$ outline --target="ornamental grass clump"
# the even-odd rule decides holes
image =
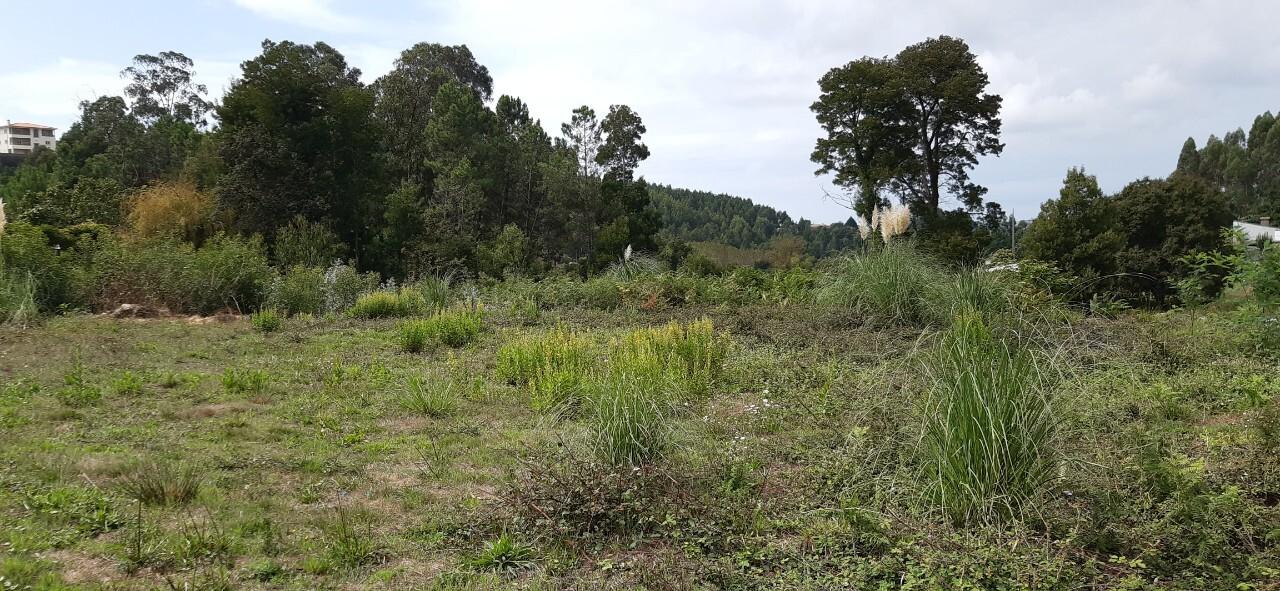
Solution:
[[[927,382],[922,411],[924,421],[920,449],[924,496],[957,524],[993,522],[1022,515],[1051,484],[1058,465],[1058,455],[1054,447],[1057,422],[1050,401],[1051,376],[1047,361],[1017,344],[994,334],[977,313],[971,311],[958,316],[949,330],[942,334],[931,350],[924,370]]]
[[[667,370],[666,361],[649,351],[638,351],[633,354],[611,359],[608,369],[593,376],[584,386],[584,396],[589,411],[586,416],[596,453],[600,460],[618,466],[639,466],[658,460],[670,446],[671,428],[668,417],[676,385],[671,372]]]
[[[947,280],[947,275],[934,262],[908,242],[894,241],[867,252],[843,258],[835,262],[817,296],[819,303],[844,308],[881,322],[920,325],[929,324],[931,317],[928,302],[928,295],[933,286]]]

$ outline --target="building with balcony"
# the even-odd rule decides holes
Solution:
[[[52,149],[56,148],[55,128],[34,123],[14,122],[6,121],[5,125],[0,126],[0,154],[29,154],[38,146],[42,146]]]

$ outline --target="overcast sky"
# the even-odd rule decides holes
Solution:
[[[244,61],[259,53],[261,40],[326,41],[343,52],[369,83],[388,70],[400,51],[420,41],[468,45],[495,78],[495,93],[520,96],[553,135],[574,107],[587,103],[602,112],[615,103],[629,104],[643,116],[652,156],[640,169],[650,181],[738,195],[823,223],[846,219],[848,212],[823,197],[831,181],[814,175],[808,158],[820,130],[808,108],[817,95],[816,80],[828,69],[865,55],[890,56],[909,44],[944,33],[965,39],[991,77],[991,90],[1004,97],[1004,155],[982,161],[973,177],[990,188],[989,197],[1027,219],[1044,199],[1055,197],[1067,167],[1084,165],[1110,192],[1141,176],[1165,176],[1173,168],[1182,140],[1248,126],[1259,112],[1280,110],[1280,41],[1276,0],[1049,2],[986,0],[924,2],[845,0],[779,2],[672,0],[609,1],[227,0],[80,2],[2,0],[7,52],[0,66],[0,118],[49,124],[64,130],[76,118],[78,101],[121,91],[119,72],[135,54],[177,49],[195,60],[198,77],[219,97]]]

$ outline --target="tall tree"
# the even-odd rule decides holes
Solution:
[[[640,117],[628,105],[613,105],[601,123],[600,129],[605,138],[595,156],[595,162],[604,168],[607,179],[630,182],[639,163],[649,157],[650,153],[647,147],[641,140],[642,135],[647,131]]]
[[[1200,158],[1194,138],[1188,137],[1184,143],[1181,150],[1175,170],[1185,173],[1198,174],[1200,166]]]
[[[1089,280],[1116,273],[1115,253],[1123,246],[1125,237],[1114,225],[1116,206],[1115,201],[1104,194],[1095,176],[1087,174],[1083,168],[1072,168],[1067,173],[1057,199],[1044,201],[1039,215],[1020,241],[1020,255],[1055,263],[1062,269]]]
[[[270,233],[297,215],[330,224],[359,257],[363,240],[369,232],[369,193],[377,190],[374,151],[376,135],[370,133],[372,95],[359,81],[360,71],[351,67],[337,50],[323,43],[311,45],[266,40],[261,55],[242,64],[242,77],[233,83],[218,111],[220,122],[220,152],[227,169],[217,192],[221,204],[236,213],[236,224],[241,230]]]
[[[969,170],[976,166],[979,156],[1000,154],[1004,146],[999,140],[1001,121],[998,116],[1002,98],[986,92],[988,77],[965,42],[957,38],[941,36],[905,48],[894,59],[904,97],[910,106],[904,121],[913,131],[912,159],[898,168],[895,183],[897,191],[923,212],[938,211],[944,189],[966,207],[979,207],[986,189],[969,181]]]
[[[431,43],[419,43],[402,52],[391,71],[374,82],[372,88],[376,98],[375,116],[385,136],[387,157],[393,174],[429,189],[431,170],[426,165],[429,156],[423,132],[435,111],[434,102],[440,88],[451,81],[471,91],[479,101],[488,101],[492,93],[492,79],[486,67],[478,63],[466,45],[450,46]]]
[[[164,51],[157,55],[141,54],[134,57],[133,64],[122,71],[120,75],[130,81],[125,88],[125,96],[130,99],[132,112],[143,121],[151,123],[164,116],[202,128],[206,123],[206,115],[214,106],[204,98],[207,93],[207,86],[194,82],[193,61],[180,52]]]
[[[819,138],[811,157],[812,161],[821,165],[816,174],[835,173],[835,183],[853,193],[846,204],[864,219],[870,219],[875,208],[884,204],[881,191],[894,176],[896,167],[909,156],[910,129],[904,123],[907,104],[899,84],[896,64],[888,59],[865,57],[828,71],[819,81],[821,96],[810,107],[827,134],[827,138]]]

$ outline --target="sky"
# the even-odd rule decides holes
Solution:
[[[992,80],[989,90],[1003,96],[1003,155],[982,159],[972,177],[991,191],[986,195],[1023,219],[1034,217],[1043,201],[1055,197],[1068,168],[1083,165],[1110,192],[1139,177],[1168,175],[1184,140],[1246,127],[1260,112],[1280,110],[1280,37],[1275,35],[1276,0],[1130,0],[1055,2],[1015,0],[919,1],[821,0],[782,2],[687,0],[590,1],[286,0],[43,1],[1,0],[9,49],[0,67],[0,119],[44,123],[64,130],[77,118],[79,101],[122,92],[120,72],[135,54],[179,50],[194,60],[198,78],[218,98],[239,72],[239,64],[259,54],[262,40],[324,41],[340,50],[369,83],[390,69],[399,53],[419,41],[467,45],[494,77],[495,93],[520,96],[553,135],[575,107],[587,104],[603,114],[611,104],[628,104],[643,117],[652,156],[639,169],[651,182],[738,195],[823,224],[846,219],[850,213],[826,195],[840,191],[808,160],[820,130],[808,107],[818,95],[817,80],[827,70],[863,56],[890,56],[910,44],[943,34],[964,38]]]

